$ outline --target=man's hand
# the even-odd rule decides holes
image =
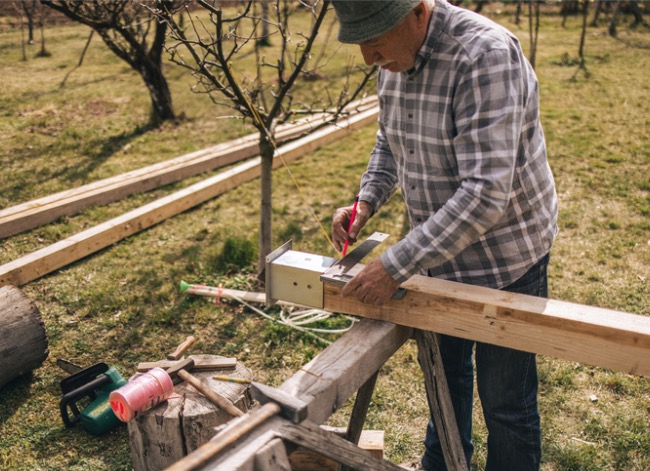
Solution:
[[[333,241],[338,251],[342,251],[342,248],[348,236],[347,232],[353,206],[337,208],[333,216],[331,232]],[[351,245],[357,241],[357,235],[367,222],[372,214],[373,210],[372,206],[368,203],[364,201],[359,201],[355,218],[350,229],[349,237]]]
[[[384,267],[379,258],[371,262],[359,273],[348,282],[341,291],[341,296],[353,296],[357,299],[367,304],[381,305],[390,299],[398,288],[400,284],[391,277]]]

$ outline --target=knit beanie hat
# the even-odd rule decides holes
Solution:
[[[340,24],[338,39],[341,43],[358,44],[374,38],[392,29],[414,9],[423,0],[332,0],[333,5]]]

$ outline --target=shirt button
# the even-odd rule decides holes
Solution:
[[[415,190],[417,188],[415,187],[417,186],[413,185],[409,188],[411,188],[411,190]]]
[[[409,154],[413,155],[414,153],[414,149],[410,149],[409,152]]]
[[[409,119],[412,119],[413,118],[413,114],[411,113],[409,113],[408,116]]]

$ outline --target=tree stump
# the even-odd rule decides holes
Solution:
[[[40,313],[33,302],[19,289],[10,285],[0,287],[0,388],[10,381],[23,374],[31,371],[40,366],[49,354],[47,336]]]
[[[230,415],[212,403],[189,384],[182,382],[174,386],[174,395],[156,407],[128,422],[128,429],[133,469],[137,471],[159,470],[166,468],[211,439],[215,434],[215,428],[233,419]],[[213,390],[229,400],[244,412],[248,411],[250,404],[249,385],[219,381],[211,378],[217,374],[227,375],[245,379],[251,379],[251,372],[238,362],[234,370],[191,371],[192,375],[207,383]],[[220,358],[212,355],[194,355],[193,357],[211,359]]]

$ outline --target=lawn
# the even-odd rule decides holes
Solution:
[[[179,292],[180,280],[243,289],[255,289],[259,183],[254,181],[22,287],[41,312],[49,338],[50,354],[42,367],[2,388],[0,396],[0,469],[128,470],[131,465],[126,426],[100,437],[64,427],[59,414],[60,381],[65,375],[54,362],[61,357],[85,366],[104,361],[129,377],[139,362],[162,359],[190,333],[198,338],[192,352],[234,356],[252,371],[257,381],[277,386],[326,346],[322,341],[268,321],[235,302],[214,303]],[[589,29],[585,51],[588,76],[576,68],[581,21],[571,17],[563,29],[560,17],[548,14],[542,18],[536,68],[540,80],[542,120],[560,200],[560,234],[550,260],[550,297],[650,316],[650,108],[650,30],[619,25],[619,39],[608,37],[605,27]],[[27,61],[21,61],[20,31],[4,20],[0,25],[0,209],[223,142],[252,131],[247,122],[222,118],[233,113],[190,91],[193,79],[182,69],[169,64],[167,71],[177,111],[186,115],[183,120],[152,129],[148,126],[149,98],[140,79],[95,37],[82,66],[72,72],[88,36],[88,29],[70,23],[46,29],[49,57],[35,57],[38,46],[29,46]],[[647,379],[544,356],[539,358],[544,470],[650,470],[650,383]],[[274,247],[292,238],[296,250],[335,256],[309,211],[310,207],[326,227],[334,209],[352,200],[375,136],[371,125],[290,165],[304,200],[283,168],[274,173]],[[421,451],[427,408],[414,343],[408,342],[381,370],[366,427],[386,431],[386,458],[397,463],[417,458]],[[1,241],[0,263],[5,263],[200,180],[204,175],[71,216]],[[375,216],[368,231],[381,230],[396,240],[404,230],[404,207],[397,197]],[[525,47],[528,43],[527,20],[517,27],[509,10],[493,5],[486,13],[517,33]],[[485,467],[486,433],[477,400],[475,415],[476,470]],[[350,406],[333,415],[331,425],[345,425]],[[349,62],[356,50],[339,49],[340,67]],[[335,315],[323,324],[334,328],[344,321]],[[310,87],[325,86],[326,76]]]

